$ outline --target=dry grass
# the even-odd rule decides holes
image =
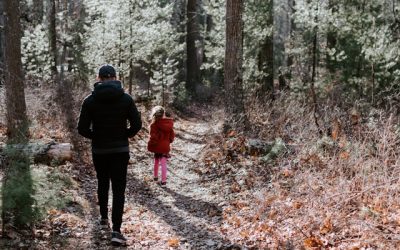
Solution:
[[[319,118],[325,121],[327,133],[322,139],[318,134],[309,106],[295,99],[286,96],[287,99],[278,100],[268,107],[252,105],[249,114],[252,123],[256,125],[257,137],[269,140],[280,136],[287,144],[288,152],[280,156],[273,164],[267,165],[271,177],[270,182],[253,195],[254,199],[250,201],[243,200],[245,206],[237,206],[235,202],[231,208],[225,211],[226,231],[245,245],[261,248],[290,249],[320,249],[324,248],[337,249],[400,249],[400,184],[399,136],[396,117],[375,110],[355,118],[351,116],[349,111],[336,108],[332,111],[327,111]],[[254,194],[254,190],[244,192],[244,195]]]

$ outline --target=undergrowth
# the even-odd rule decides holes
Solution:
[[[267,105],[249,104],[248,116],[253,127],[253,136],[246,136],[232,131],[226,135],[214,139],[204,157],[206,167],[202,174],[217,176],[229,184],[226,193],[236,193],[230,207],[224,211],[225,226],[224,230],[236,240],[246,246],[259,248],[294,249],[304,248],[309,249],[334,248],[339,249],[394,249],[400,247],[399,178],[400,170],[398,117],[386,111],[350,105],[320,111],[319,117],[324,133],[321,137],[314,122],[312,110],[309,104],[296,97],[286,95]],[[266,153],[253,154],[249,142],[255,138],[273,145],[277,138],[282,138],[285,147],[272,161],[266,162],[262,160]]]

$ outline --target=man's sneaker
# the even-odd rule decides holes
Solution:
[[[127,240],[121,233],[114,231],[112,233],[112,237],[111,239],[112,245],[116,246],[125,245],[126,245]]]
[[[109,220],[107,219],[100,219],[99,224],[101,229],[109,229]]]

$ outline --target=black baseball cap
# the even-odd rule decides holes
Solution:
[[[109,65],[110,64],[105,64],[100,67],[98,74],[100,78],[105,78],[116,77],[116,72],[113,66]]]

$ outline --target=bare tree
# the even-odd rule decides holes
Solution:
[[[226,11],[226,38],[225,61],[225,76],[224,80],[225,92],[225,107],[227,118],[225,125],[225,131],[231,128],[242,130],[246,129],[248,121],[245,113],[244,104],[243,81],[243,25],[244,25],[242,17],[243,11],[243,0],[227,0]]]

